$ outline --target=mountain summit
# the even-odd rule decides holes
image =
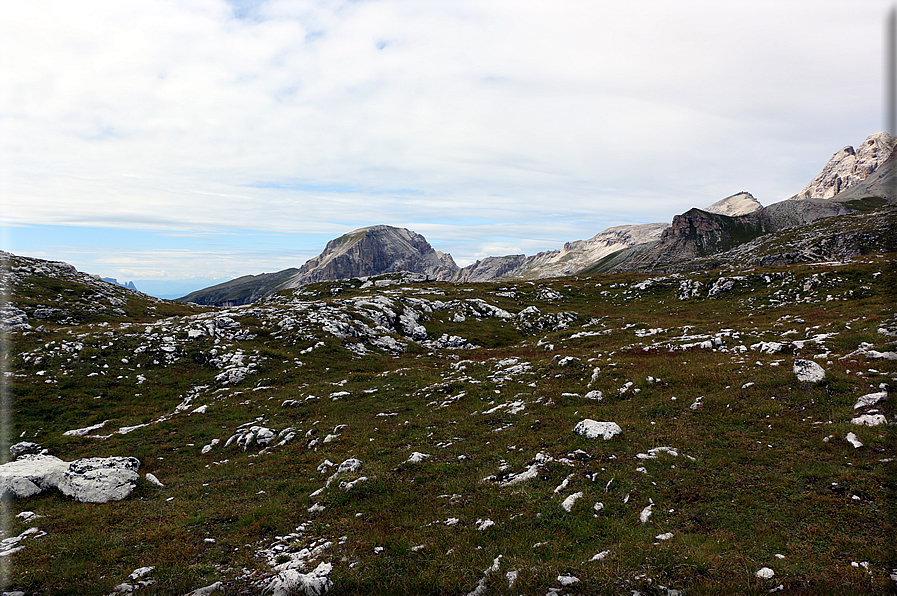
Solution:
[[[305,263],[298,271],[279,288],[295,288],[315,282],[376,275],[401,271],[425,274],[437,280],[447,280],[459,269],[449,254],[435,251],[422,235],[407,229],[381,225],[377,225],[358,229],[330,241],[321,254]]]
[[[847,146],[833,155],[822,171],[802,190],[791,198],[800,200],[816,198],[829,199],[853,186],[864,181],[888,159],[897,144],[897,138],[885,132],[878,132],[868,137],[856,150],[851,146]]]

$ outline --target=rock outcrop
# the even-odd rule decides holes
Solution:
[[[135,457],[88,458],[67,462],[51,455],[37,455],[23,455],[17,460],[0,465],[0,496],[9,495],[18,498],[27,498],[52,488],[58,489],[65,495],[81,502],[98,503],[124,499],[132,492],[139,477],[137,473],[140,463]]]
[[[897,137],[893,137],[885,132],[878,132],[869,136],[856,150],[851,146],[847,146],[833,155],[822,171],[806,187],[791,198],[798,200],[818,198],[819,199],[829,199],[865,180],[890,157],[897,143]]]

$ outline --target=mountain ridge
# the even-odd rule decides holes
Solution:
[[[674,217],[672,222],[613,226],[588,239],[568,242],[561,248],[526,256],[522,254],[487,257],[465,267],[458,267],[450,255],[435,250],[423,236],[410,230],[381,224],[357,229],[330,241],[322,252],[299,268],[258,276],[246,276],[194,292],[177,300],[217,305],[250,303],[281,290],[298,288],[311,283],[405,271],[424,275],[436,281],[481,282],[497,279],[530,280],[569,275],[587,271],[642,271],[668,268],[679,262],[725,252],[765,234],[897,201],[893,182],[897,165],[896,138],[881,132],[869,136],[855,151],[850,145],[836,153],[807,187],[789,200],[777,202],[765,207],[746,190],[730,195],[702,209],[694,208]]]

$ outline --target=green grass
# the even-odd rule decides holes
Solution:
[[[399,357],[377,351],[361,358],[311,324],[284,332],[258,312],[237,318],[254,340],[190,339],[170,364],[153,345],[140,354],[146,324],[167,316],[181,317],[205,311],[182,304],[129,301],[125,313],[101,328],[88,312],[80,325],[46,324],[46,332],[15,333],[12,390],[15,440],[34,440],[62,459],[112,455],[133,455],[167,486],[160,489],[143,480],[128,499],[103,505],[77,504],[54,492],[6,504],[12,514],[29,509],[44,516],[31,524],[11,523],[11,535],[34,525],[47,532],[14,555],[8,587],[34,594],[107,594],[139,566],[154,565],[154,584],[141,594],[182,594],[221,579],[230,593],[254,592],[272,568],[256,553],[277,544],[294,553],[326,540],[334,543],[313,560],[333,562],[334,594],[456,594],[470,592],[500,554],[500,571],[486,576],[490,594],[543,594],[567,573],[582,580],[568,591],[587,594],[664,593],[660,585],[697,594],[764,594],[781,583],[788,593],[892,593],[895,470],[893,428],[851,426],[855,399],[897,379],[895,362],[848,355],[866,341],[879,351],[894,350],[894,342],[877,329],[893,322],[894,272],[872,258],[840,266],[805,265],[724,272],[746,277],[728,293],[679,301],[679,278],[669,278],[637,293],[630,286],[651,276],[630,274],[472,285],[430,283],[384,288],[397,304],[405,296],[446,301],[479,298],[514,313],[533,303],[545,314],[574,312],[578,319],[566,329],[528,332],[496,317],[454,322],[451,309],[424,314],[428,336],[459,335],[483,347],[476,350],[434,350],[411,343]],[[240,425],[256,421],[277,431],[296,427],[297,437],[279,448],[223,446]],[[218,384],[211,350],[236,350],[258,357],[255,372],[233,387]],[[353,281],[303,288],[334,307],[351,297],[378,294]],[[798,382],[791,369],[793,360],[825,353],[826,381],[815,386]],[[23,299],[39,305],[60,294],[78,296],[87,291],[75,283],[35,281]],[[585,418],[619,423],[624,433],[606,442],[573,435],[574,424]],[[167,420],[103,440],[62,436],[63,431],[109,420],[102,433],[163,418]],[[524,471],[538,452],[552,457],[533,479],[505,488],[486,477]],[[817,333],[834,333],[820,346],[809,342],[772,355],[748,348],[762,341],[805,340]],[[712,337],[725,328],[724,349],[669,350],[686,336]],[[325,459],[337,465],[351,456],[363,460],[362,470],[342,475],[314,499],[336,468],[317,470]],[[530,370],[496,382],[499,361],[513,358]],[[208,385],[185,412],[173,412],[195,386]],[[76,357],[55,348],[80,336],[84,347]],[[552,302],[536,299],[540,285],[559,291],[563,298]],[[677,449],[678,456],[637,457],[661,445]],[[526,405],[522,412],[485,411],[519,399]],[[688,274],[709,289],[721,273]],[[584,494],[568,514],[559,503],[576,491]],[[775,569],[774,580],[760,580],[753,575],[763,565]],[[843,439],[853,431],[866,446],[856,450]],[[406,463],[414,450],[431,455],[422,463]],[[638,514],[653,501],[653,515],[643,525]],[[876,407],[892,421],[892,398]],[[601,402],[582,398],[591,389],[604,393]],[[815,274],[822,281],[805,292],[802,285]],[[214,438],[222,442],[206,455],[199,451]],[[496,525],[480,532],[476,523],[488,517]],[[605,329],[612,333],[574,338],[574,334]],[[494,295],[508,287],[518,292],[514,299]],[[512,590],[503,574],[520,572]],[[347,492],[339,484],[368,477]],[[589,560],[604,549],[611,552],[602,562]],[[654,539],[664,531],[675,534],[669,542]],[[658,328],[665,331],[642,337],[635,332]],[[198,405],[209,405],[205,414],[189,413]],[[579,359],[563,367],[556,356]],[[850,563],[868,562],[872,574]],[[269,304],[292,299],[287,291]],[[429,287],[446,295],[418,294]],[[320,340],[326,345],[301,355]]]

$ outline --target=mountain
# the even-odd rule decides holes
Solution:
[[[245,277],[195,292],[179,300],[218,305],[250,303],[283,289],[298,288],[312,283],[369,276],[400,271],[422,274],[433,280],[459,282],[483,282],[496,279],[531,280],[589,272],[665,270],[678,267],[683,262],[725,252],[763,235],[827,218],[897,202],[897,191],[894,186],[897,139],[883,132],[869,136],[857,150],[847,147],[833,156],[819,175],[792,200],[779,202],[764,208],[749,192],[743,191],[724,198],[702,209],[693,209],[674,217],[671,224],[657,223],[611,227],[589,239],[568,242],[560,249],[541,252],[531,256],[520,254],[486,258],[460,269],[449,255],[434,250],[422,235],[406,229],[382,225],[358,229],[329,242],[322,253],[298,269]]]
[[[282,288],[295,288],[317,282],[370,276],[401,271],[424,274],[438,280],[447,280],[459,270],[449,254],[435,251],[422,235],[404,228],[395,228],[384,224],[358,229],[330,241],[320,255],[308,261],[290,278],[283,284]]]
[[[278,272],[244,276],[229,281],[195,291],[176,300],[183,302],[191,302],[196,304],[222,306],[232,306],[252,303],[275,292],[283,287],[285,281],[291,279],[300,269],[290,268]]]
[[[829,199],[864,181],[881,165],[890,157],[897,142],[897,138],[885,132],[878,132],[869,136],[856,150],[851,146],[847,146],[833,155],[820,173],[806,187],[790,199],[801,200],[813,198]]]
[[[669,225],[664,223],[651,223],[647,224],[615,226],[607,229],[588,240],[580,240],[566,243],[562,249],[542,252],[532,256],[518,255],[486,258],[460,270],[451,281],[468,282],[487,281],[501,277],[511,279],[538,279],[575,274],[609,254],[631,246],[656,240]]]
[[[423,274],[434,280],[449,280],[460,270],[449,254],[435,251],[423,236],[407,229],[381,225],[358,229],[330,241],[320,255],[308,261],[300,269],[292,268],[273,273],[246,276],[187,294],[178,301],[209,305],[226,306],[249,304],[282,290],[297,288],[316,282],[372,276],[401,271]]]
[[[137,290],[135,284],[131,281],[124,283],[119,282],[118,280],[114,278],[102,277],[101,280],[133,290]]]
[[[744,191],[722,199],[703,209],[706,212],[735,217],[733,216],[745,215],[763,208],[760,202],[748,192]]]
[[[718,202],[703,210],[695,209],[674,217],[672,224],[656,243],[631,248],[610,255],[585,271],[589,272],[677,270],[691,260],[727,252],[766,234],[804,226],[821,219],[845,215],[857,211],[869,211],[887,204],[897,204],[897,191],[895,187],[897,154],[894,150],[897,140],[886,133],[877,133],[868,137],[857,151],[848,146],[833,156],[820,174],[802,191],[790,199],[763,208],[749,193],[740,193]],[[807,198],[817,194],[824,198]]]

